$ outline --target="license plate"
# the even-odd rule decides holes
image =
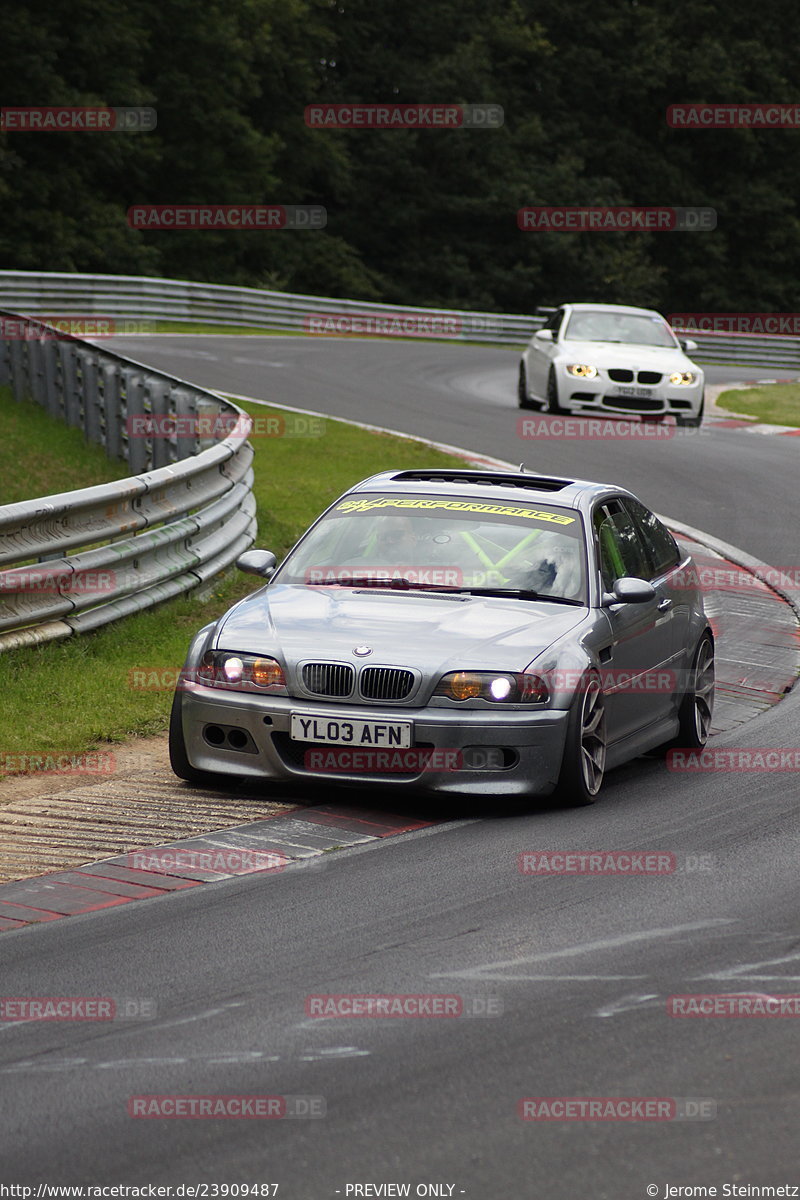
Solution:
[[[640,387],[632,387],[618,386],[612,394],[623,396],[630,396],[640,398],[648,397],[652,395],[651,389]]]
[[[326,744],[362,746],[388,748],[410,748],[412,744],[412,722],[390,722],[338,719],[303,713],[291,713],[291,740]]]

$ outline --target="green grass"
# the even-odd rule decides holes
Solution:
[[[151,734],[166,729],[172,690],[142,690],[129,686],[133,668],[161,671],[177,670],[182,664],[192,634],[257,586],[252,577],[233,571],[207,589],[203,596],[190,595],[115,623],[88,635],[0,654],[4,717],[0,737],[0,772],[21,764],[5,762],[5,755],[78,754],[135,736]],[[256,545],[272,550],[281,558],[316,515],[343,491],[360,479],[383,469],[465,465],[460,461],[412,441],[370,432],[326,419],[324,436],[313,438],[253,438],[259,532]],[[242,404],[253,416],[282,415],[261,406]],[[28,477],[24,442],[20,442],[19,471]]]
[[[723,392],[717,399],[717,406],[732,412],[755,416],[760,422],[791,426],[800,426],[800,384],[775,384],[745,389],[734,389]]]
[[[0,505],[68,491],[125,477],[128,472],[125,462],[107,459],[103,449],[85,441],[82,431],[67,426],[51,417],[34,402],[16,402],[9,387],[0,388]]]
[[[148,328],[142,329],[142,333],[148,332],[159,333],[225,334],[250,335],[305,336],[305,331],[267,328],[246,325],[238,326],[198,322],[183,322],[159,320],[144,322]]]

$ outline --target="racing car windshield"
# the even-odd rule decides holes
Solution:
[[[679,344],[664,319],[658,316],[613,313],[600,310],[582,310],[571,314],[564,336],[565,340],[619,343],[654,346],[663,348],[678,349]]]
[[[410,587],[470,592],[492,591],[513,596],[586,602],[585,553],[582,523],[578,511],[518,499],[484,500],[473,497],[362,493],[344,498],[313,527],[274,576],[273,583],[352,587]]]

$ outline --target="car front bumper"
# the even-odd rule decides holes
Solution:
[[[382,783],[440,793],[484,793],[513,795],[550,794],[558,781],[564,750],[568,711],[545,709],[499,711],[496,715],[481,709],[453,710],[441,707],[411,709],[315,702],[279,696],[261,696],[213,690],[193,683],[183,690],[181,702],[184,738],[189,761],[198,770],[284,783],[316,780],[351,785]],[[422,755],[407,755],[398,770],[399,759],[388,751],[386,760],[366,755],[346,757],[349,747],[293,741],[290,736],[292,711],[326,720],[395,722],[410,721],[413,725],[412,749],[420,750]],[[423,769],[406,769],[409,760],[418,762],[429,750],[439,751]],[[337,752],[337,769],[331,769],[331,751]],[[350,769],[338,769],[340,762]]]
[[[606,371],[601,369],[597,377],[590,379],[574,377],[563,366],[557,369],[559,401],[562,407],[572,411],[623,416],[638,415],[651,416],[670,415],[689,417],[696,416],[702,403],[704,388],[704,377],[688,387],[671,385],[666,378],[659,384],[649,385],[617,383],[609,379]]]

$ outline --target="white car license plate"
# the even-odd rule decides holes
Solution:
[[[641,398],[647,397],[652,395],[651,389],[640,387],[632,387],[618,386],[613,394],[623,396],[629,396]]]
[[[304,713],[291,713],[291,740],[326,744],[397,748],[411,748],[413,727],[412,722],[392,722],[353,720],[325,717]]]

